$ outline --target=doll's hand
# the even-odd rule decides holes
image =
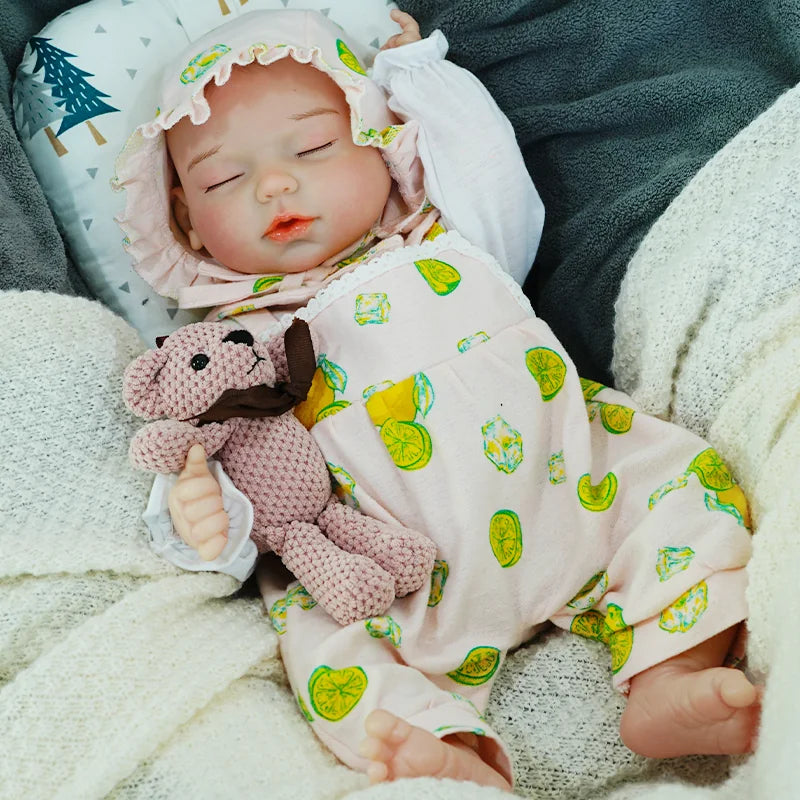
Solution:
[[[394,48],[421,40],[419,26],[415,19],[408,13],[395,9],[390,12],[391,19],[401,26],[403,32],[391,36],[381,48],[381,50],[385,50]]]
[[[195,549],[203,560],[212,561],[220,555],[226,545],[230,518],[223,509],[222,492],[219,484],[208,469],[205,451],[202,445],[195,443],[188,452],[185,465],[169,494],[168,503],[174,528],[186,544]]]

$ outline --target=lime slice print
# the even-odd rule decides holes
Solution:
[[[441,601],[443,594],[443,590],[449,574],[449,566],[447,561],[441,560],[435,560],[433,570],[431,576],[431,586],[427,606],[434,607]]]
[[[547,402],[553,399],[563,387],[566,374],[566,364],[558,353],[546,347],[537,347],[527,351],[525,358],[526,366],[538,384],[543,402]]]
[[[591,484],[591,475],[587,473],[581,476],[578,481],[577,488],[578,497],[581,504],[587,511],[600,512],[607,510],[613,503],[618,487],[618,481],[616,475],[611,471],[596,485]]]
[[[432,443],[430,435],[425,427],[415,422],[399,421],[393,418],[388,418],[380,428],[380,436],[396,466],[402,469],[411,471],[423,468],[429,463],[432,455]]]
[[[608,588],[608,577],[607,572],[603,571],[595,574],[590,578],[578,592],[572,600],[567,603],[568,607],[580,610],[587,610],[596,605],[606,592]]]
[[[369,634],[374,638],[388,638],[395,647],[399,647],[402,640],[402,633],[400,625],[390,616],[376,617],[365,619],[365,627]]]
[[[490,521],[489,532],[489,538],[493,554],[502,568],[510,567],[517,563],[521,556],[523,547],[521,526],[518,515],[514,511],[506,509],[501,509],[493,514]]]
[[[609,603],[604,625],[605,629],[604,638],[610,648],[612,661],[612,673],[616,674],[626,663],[632,650],[634,633],[633,628],[625,624],[622,610],[617,604]]]
[[[669,633],[686,632],[694,626],[707,609],[708,603],[708,589],[706,581],[702,581],[683,594],[671,605],[661,613],[659,621],[659,628]]]
[[[447,263],[436,259],[423,259],[414,263],[418,271],[435,293],[440,296],[448,295],[456,289],[461,280],[461,275],[454,267]]]
[[[366,73],[356,57],[347,45],[342,40],[337,39],[336,44],[339,57],[343,64],[353,71],[362,75],[366,75]]]
[[[623,434],[628,432],[631,428],[635,412],[631,409],[621,405],[605,403],[601,405],[600,414],[601,420],[604,427],[609,433],[616,434]]]
[[[607,387],[598,382],[582,378],[580,378],[580,382],[584,398],[584,400],[588,402],[590,400],[603,389]]]
[[[265,291],[283,280],[283,276],[277,275],[272,276],[265,276],[258,279],[253,283],[252,292],[254,294]]]
[[[303,715],[308,722],[313,722],[314,719],[301,695],[297,692],[296,699],[297,703],[300,710]]]
[[[461,664],[457,669],[447,673],[448,677],[458,683],[471,686],[480,685],[490,680],[499,666],[501,658],[499,649],[492,646],[479,646],[471,649]]]
[[[605,641],[604,617],[601,613],[595,610],[589,610],[574,617],[570,626],[570,631],[584,637],[600,641]]]
[[[703,486],[707,489],[719,492],[727,490],[734,486],[735,482],[728,468],[713,448],[707,448],[694,458],[687,470],[696,474]]]
[[[343,410],[352,404],[348,401],[336,401],[326,406],[317,413],[315,422],[319,422],[328,417],[332,416],[342,410]]]
[[[414,398],[415,377],[411,376],[383,390],[373,392],[366,401],[365,406],[370,418],[374,425],[381,426],[390,418],[400,422],[410,422],[414,420],[417,410]]]
[[[353,666],[335,670],[327,666],[323,665],[316,668],[311,675],[308,682],[309,695],[312,707],[317,714],[332,723],[343,719],[358,703],[366,690],[368,684],[367,675],[361,667]]]
[[[334,402],[335,396],[333,389],[326,382],[324,373],[321,367],[317,367],[313,377],[311,386],[305,400],[298,404],[294,409],[294,414],[306,429],[310,429],[315,423],[319,412]]]

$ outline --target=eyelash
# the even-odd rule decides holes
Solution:
[[[300,158],[320,152],[332,147],[334,143],[339,140],[335,139],[321,146],[298,153],[296,157]],[[241,176],[241,173],[230,178],[210,186],[205,189],[205,193],[212,191]]]

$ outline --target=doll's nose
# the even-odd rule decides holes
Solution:
[[[278,171],[270,171],[263,174],[260,178],[257,185],[256,192],[257,198],[259,202],[265,202],[279,195],[295,193],[298,187],[297,181],[289,173]]]

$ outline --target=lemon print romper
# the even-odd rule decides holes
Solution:
[[[364,767],[357,752],[367,712],[380,706],[441,737],[454,732],[475,732],[509,778],[510,766],[503,745],[482,716],[492,683],[506,652],[528,638],[546,621],[608,644],[616,685],[624,691],[631,676],[711,637],[746,617],[744,568],[751,551],[746,503],[725,464],[707,444],[689,432],[635,410],[626,395],[580,379],[563,348],[544,322],[537,319],[518,285],[486,254],[452,231],[420,244],[385,253],[331,284],[300,312],[319,335],[318,371],[309,398],[297,411],[323,450],[342,499],[370,515],[425,531],[437,544],[438,554],[429,589],[395,601],[387,615],[339,627],[296,582],[287,587],[265,573],[260,580],[299,706],[325,744],[347,765]]]

